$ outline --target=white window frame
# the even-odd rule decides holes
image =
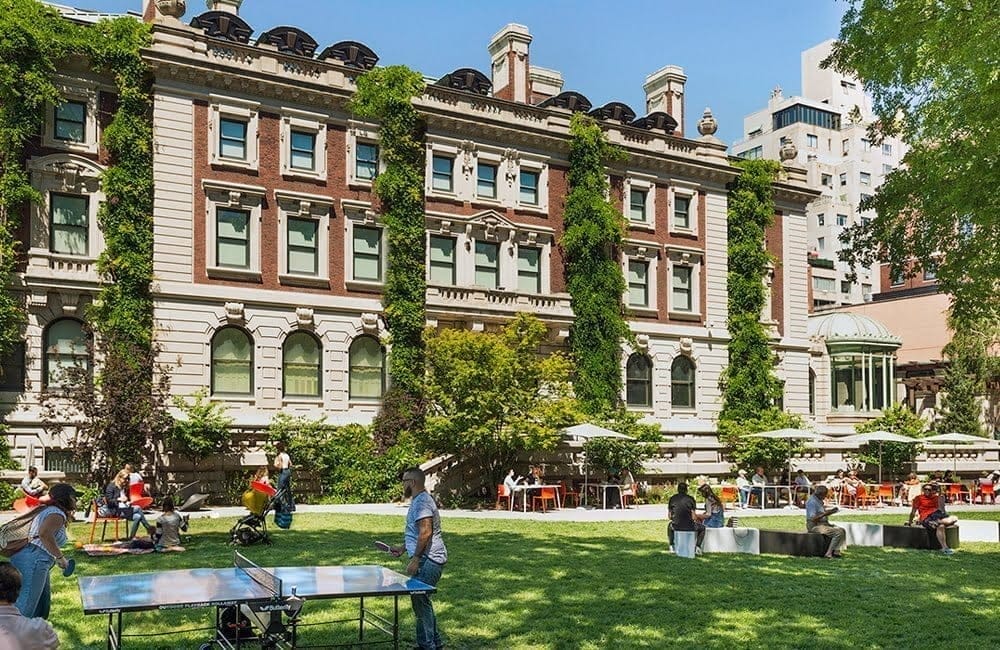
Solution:
[[[462,188],[464,176],[461,172],[461,166],[460,153],[457,146],[439,142],[428,142],[426,149],[425,193],[427,196],[457,199]],[[436,157],[452,158],[451,179],[451,190],[434,189],[433,184],[433,160]]]
[[[347,139],[345,155],[346,174],[348,186],[371,189],[374,179],[365,179],[357,177],[356,168],[357,146],[359,142],[374,145],[378,148],[379,157],[376,177],[384,171],[384,163],[377,129],[374,125],[358,122],[348,122]]]
[[[275,202],[278,208],[278,248],[279,266],[278,279],[281,284],[313,286],[329,286],[330,215],[335,201],[329,197],[274,189]],[[288,270],[288,241],[287,226],[290,218],[313,220],[317,222],[317,260],[318,270],[316,275],[308,275],[292,273]]]
[[[324,116],[320,114],[288,109],[283,109],[280,121],[281,133],[280,137],[281,145],[281,172],[282,176],[305,178],[315,180],[326,180],[327,174],[327,127]],[[293,131],[309,133],[314,136],[314,168],[310,170],[293,167],[291,163],[291,139]]]
[[[46,105],[44,127],[41,140],[44,147],[79,153],[98,154],[100,141],[98,116],[99,110],[99,86],[95,83],[80,79],[69,80],[62,77],[56,77],[56,85],[63,99],[84,104],[86,113],[84,117],[84,140],[80,142],[75,142],[54,138],[56,104]]]
[[[516,173],[512,183],[514,205],[518,209],[538,213],[548,213],[548,164],[541,158],[522,154],[518,156],[518,163]],[[538,189],[537,204],[522,202],[520,196],[520,177],[522,170],[538,174]]]
[[[229,97],[209,95],[210,102],[209,109],[208,152],[210,165],[251,170],[255,171],[259,169],[259,121],[260,103]],[[247,125],[246,144],[246,160],[221,156],[220,149],[221,118],[245,121]]]
[[[259,281],[261,277],[261,231],[262,205],[267,191],[264,187],[204,179],[201,183],[206,196],[205,205],[205,238],[206,272],[209,277],[216,278]],[[239,269],[219,266],[216,256],[217,226],[217,212],[219,208],[249,211],[250,215],[249,222],[250,234],[250,269]]]
[[[542,295],[544,289],[546,284],[543,268],[545,268],[545,247],[539,243],[529,244],[526,242],[516,244],[512,253],[513,263],[513,283],[512,288],[519,293],[526,293],[532,295]],[[520,286],[520,254],[522,248],[536,250],[538,253],[538,266],[537,271],[538,275],[537,290],[525,291]]]
[[[697,186],[692,184],[681,185],[674,181],[669,191],[668,214],[669,232],[697,236],[699,232],[698,227],[699,216],[698,195]],[[675,210],[676,200],[678,197],[683,198],[687,198],[689,202],[688,214],[689,228],[678,227],[675,222]]]
[[[806,133],[806,144],[807,148],[814,148],[812,149],[818,148],[818,136],[814,134],[810,134]]]
[[[344,262],[345,284],[347,289],[358,291],[381,291],[384,286],[388,264],[388,241],[386,228],[377,215],[371,208],[369,203],[356,201],[342,200],[342,209],[345,219]],[[380,281],[374,281],[366,279],[354,279],[354,226],[377,228],[381,230],[380,245]]]
[[[622,270],[626,283],[625,293],[622,299],[627,310],[634,315],[650,316],[657,317],[659,306],[659,272],[658,261],[659,245],[654,242],[631,240],[625,240],[622,249]],[[644,306],[629,304],[628,270],[630,261],[642,261],[647,263],[647,281],[648,303]]]
[[[623,212],[628,228],[642,230],[655,231],[656,211],[656,192],[655,177],[653,176],[629,172],[624,178],[623,207]],[[642,191],[646,193],[645,214],[645,219],[641,221],[632,220],[630,207],[632,190]]]
[[[454,287],[459,285],[459,261],[461,250],[461,246],[457,234],[453,233],[449,231],[443,232],[428,230],[425,237],[426,247],[426,260],[425,258],[426,270],[425,277],[428,285]],[[452,265],[452,281],[443,285],[431,279],[431,237],[436,237],[446,239],[451,239],[454,243]]]
[[[859,181],[861,185],[866,186],[871,186],[871,173],[862,171],[863,172],[859,172]]]
[[[487,153],[480,153],[476,156],[474,176],[472,180],[472,191],[475,202],[493,205],[500,205],[503,194],[503,178],[502,161],[500,157]],[[496,171],[494,182],[494,197],[481,196],[478,192],[478,172],[481,165],[494,167]]]
[[[701,276],[703,272],[704,252],[699,249],[675,246],[667,244],[666,249],[667,268],[666,283],[667,291],[666,296],[669,319],[700,321],[703,316],[701,309]],[[676,310],[673,303],[673,272],[674,266],[683,266],[691,268],[691,311]]]
[[[60,153],[30,160],[27,165],[31,175],[32,187],[42,195],[41,203],[32,203],[29,242],[29,265],[34,266],[38,263],[48,268],[50,260],[95,261],[104,247],[103,234],[98,226],[97,215],[100,204],[104,202],[105,196],[101,189],[100,176],[105,169],[93,161],[71,154]],[[70,195],[76,195],[88,198],[88,250],[84,256],[61,253],[53,253],[50,249],[51,193]]]

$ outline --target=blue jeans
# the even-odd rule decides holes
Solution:
[[[285,512],[295,512],[295,507],[291,492],[291,469],[287,468],[280,471],[277,481],[277,490],[285,490],[282,500],[281,509]]]
[[[750,486],[739,487],[739,493],[740,507],[745,508],[749,504],[750,494]]]
[[[50,611],[51,600],[50,579],[50,571],[55,562],[49,553],[37,545],[29,543],[26,547],[19,551],[11,557],[11,564],[20,571],[22,578],[22,585],[20,593],[15,605],[23,616],[30,618],[37,617],[47,619]]]
[[[437,625],[430,594],[411,594],[411,602],[416,621],[416,642],[421,649],[430,650],[444,647],[444,642]],[[436,586],[443,572],[443,566],[425,558],[420,558],[418,571],[413,577],[417,580],[432,586]]]

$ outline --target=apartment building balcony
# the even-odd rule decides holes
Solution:
[[[62,286],[69,285],[96,285],[99,281],[96,258],[85,256],[60,254],[41,249],[34,248],[29,250],[28,263],[23,276],[25,286],[54,284]]]
[[[452,320],[465,317],[475,317],[476,320],[489,319],[507,320],[520,311],[534,314],[544,321],[569,322],[573,319],[569,294],[537,294],[504,289],[491,289],[480,287],[462,287],[427,285],[427,318],[434,320]]]

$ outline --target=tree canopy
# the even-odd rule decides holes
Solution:
[[[878,261],[891,263],[894,273],[934,269],[941,288],[952,296],[954,312],[963,317],[976,314],[995,318],[1000,310],[1000,197],[995,189],[1000,176],[1000,132],[996,126],[1000,107],[1000,3],[996,0],[853,0],[842,21],[839,40],[825,64],[861,79],[872,97],[877,120],[869,130],[873,143],[886,136],[900,136],[910,148],[899,168],[891,172],[873,199],[862,203],[862,209],[874,208],[878,216],[867,225],[853,226],[842,235],[847,246],[841,257],[859,267]]]

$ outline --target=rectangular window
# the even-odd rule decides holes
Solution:
[[[316,134],[311,132],[291,131],[290,138],[290,167],[296,169],[315,170],[315,160]]]
[[[869,186],[871,185],[871,174],[868,172],[860,172],[860,181],[862,185]]]
[[[871,296],[872,288],[872,284],[862,284],[862,296],[865,301],[869,300]]]
[[[868,217],[861,217],[861,224],[863,227],[867,227],[870,223],[872,218]]]
[[[737,157],[750,160],[763,158],[763,150],[762,146],[758,146],[744,151],[736,154]]]
[[[436,155],[432,157],[432,189],[448,192],[453,191],[453,172],[454,158]]]
[[[836,224],[839,226],[846,226],[848,222],[848,216],[844,214],[836,214]]]
[[[376,227],[357,226],[353,227],[353,280],[378,282],[382,281],[381,240],[381,229]]]
[[[890,280],[890,286],[901,286],[905,284],[905,277],[903,271],[898,271],[893,273],[891,271]]]
[[[50,252],[74,255],[87,255],[89,251],[89,197],[51,193],[50,198],[51,215],[50,236]]]
[[[891,164],[883,164],[882,167],[882,175],[886,175],[890,174],[893,170],[893,168]]]
[[[649,263],[643,260],[629,260],[628,265],[628,305],[638,307],[648,307],[649,303],[648,278]]]
[[[534,293],[541,293],[541,271],[540,266],[541,254],[541,249],[534,247],[518,246],[518,290],[523,292]]]
[[[520,202],[524,204],[537,205],[539,196],[539,173],[521,170],[520,175]]]
[[[219,153],[220,157],[242,160],[247,160],[247,142],[248,122],[229,118],[220,118]]]
[[[836,290],[836,281],[831,278],[814,277],[813,282],[814,290],[822,292],[832,292]]]
[[[672,302],[671,307],[673,311],[685,312],[689,312],[693,311],[693,292],[692,283],[693,271],[692,267],[674,265],[672,271]]]
[[[223,267],[250,269],[250,211],[218,208],[216,214],[216,266]]]
[[[807,134],[806,137],[807,147],[812,148],[818,148],[818,137],[813,134]]]
[[[357,142],[356,146],[355,169],[355,177],[359,180],[372,180],[378,176],[378,169],[379,149],[377,145],[369,143]]]
[[[846,294],[850,294],[852,287],[852,282],[844,280],[840,282],[841,288],[841,293]]]
[[[840,186],[846,186],[847,184],[847,174],[842,172],[839,176],[839,180]]]
[[[487,242],[477,240],[475,244],[475,285],[489,289],[497,289],[499,286],[499,267],[498,244]]]
[[[429,279],[431,283],[442,285],[456,285],[455,238],[431,235],[429,245]]]
[[[848,139],[844,139],[843,141],[842,139],[842,154],[846,156],[849,152],[849,145],[850,141]]]
[[[892,145],[885,142],[882,146],[882,152],[884,155],[891,156],[892,154]]]
[[[0,391],[15,392],[20,392],[24,390],[25,380],[25,343],[21,341],[14,343],[8,351],[0,359]]]
[[[689,211],[691,199],[685,196],[675,196],[674,203],[674,227],[682,229],[690,229],[690,218]]]
[[[479,163],[477,166],[477,188],[476,192],[479,197],[495,199],[497,196],[497,186],[496,184],[498,167],[494,165]]]
[[[84,142],[86,135],[86,106],[83,102],[68,101],[54,107],[54,139],[70,142]]]
[[[646,208],[648,192],[645,190],[630,189],[629,216],[630,220],[640,222],[647,222]]]
[[[871,148],[871,143],[868,139],[864,138],[861,139],[862,150],[866,152],[871,151],[872,147]]]
[[[833,184],[832,179],[832,175],[828,174],[821,174],[821,183],[823,186],[832,187]]]
[[[318,228],[319,222],[315,220],[290,217],[287,223],[287,272],[291,274],[312,275],[318,275],[319,269]]]
[[[825,238],[820,236],[817,240],[817,247],[819,251],[825,251]]]
[[[821,213],[817,215],[817,225],[821,227],[825,225],[825,214]]]

